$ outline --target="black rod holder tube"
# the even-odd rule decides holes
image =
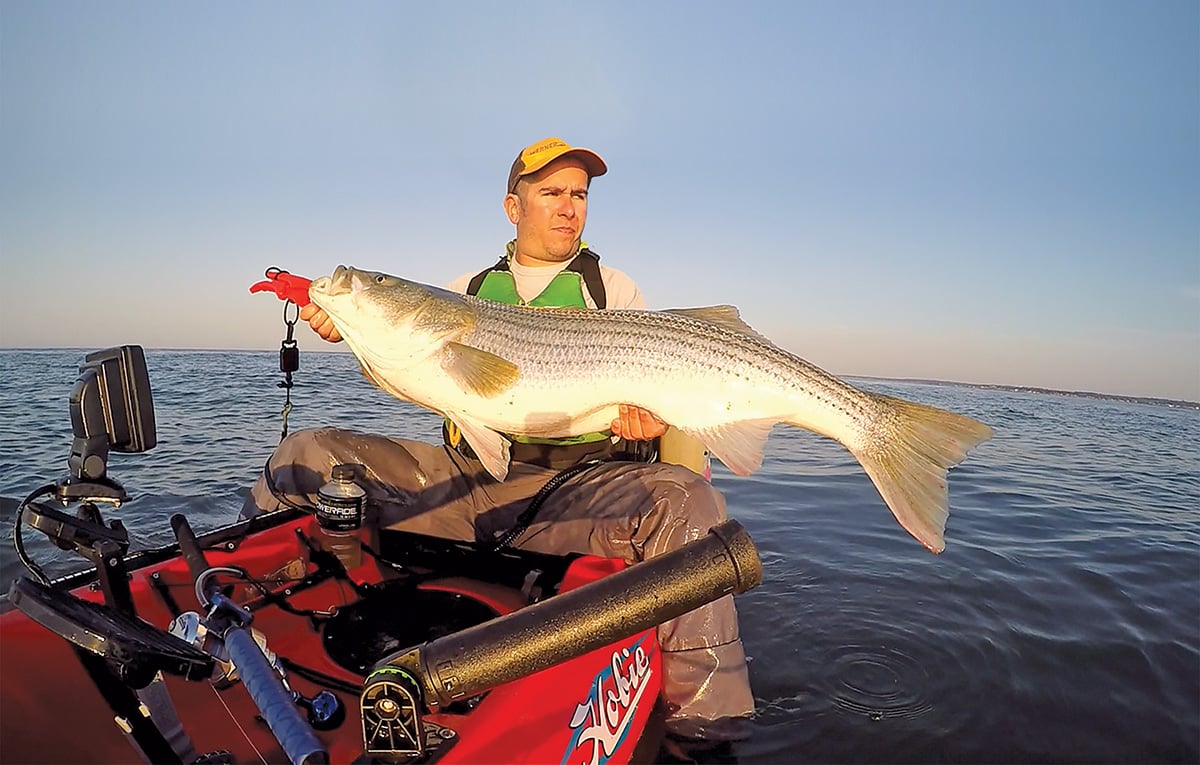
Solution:
[[[180,549],[181,554],[188,566],[191,576],[195,579],[200,577],[202,573],[209,568],[204,552],[186,517],[177,513],[170,518],[170,523]]]
[[[757,585],[762,580],[762,567],[755,546],[744,528],[732,519],[712,528],[706,537],[586,585],[484,623],[395,654],[376,665],[400,667],[420,678],[425,705],[431,709],[534,673],[663,623],[729,594],[739,594]]]

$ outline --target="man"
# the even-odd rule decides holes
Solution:
[[[310,502],[334,464],[353,461],[366,467],[366,488],[383,525],[428,534],[489,543],[513,530],[531,498],[561,471],[597,457],[606,461],[573,475],[547,498],[533,522],[513,541],[515,547],[554,554],[578,552],[637,561],[663,553],[702,537],[726,516],[723,498],[704,478],[681,466],[628,460],[639,452],[636,444],[662,436],[667,426],[648,411],[622,404],[609,432],[561,440],[514,440],[510,472],[502,483],[491,478],[450,425],[445,444],[435,445],[335,429],[300,430],[283,441],[268,464],[277,490]],[[517,233],[500,262],[478,274],[466,274],[449,285],[452,290],[510,303],[588,308],[644,308],[644,301],[636,285],[624,273],[601,265],[582,242],[591,179],[608,171],[598,154],[551,137],[523,149],[511,168],[503,206]],[[732,596],[727,597],[660,626],[668,732],[679,741],[725,741],[741,736],[753,706]],[[335,342],[341,339],[328,316],[313,304],[299,314],[321,337]],[[260,477],[247,501],[244,516],[275,509],[279,504]]]

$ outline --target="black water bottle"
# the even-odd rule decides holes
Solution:
[[[356,568],[362,563],[362,545],[360,536],[367,493],[357,482],[361,475],[361,466],[354,464],[340,464],[333,467],[330,481],[320,488],[317,495],[317,510],[318,538],[323,548],[337,556],[347,570]]]

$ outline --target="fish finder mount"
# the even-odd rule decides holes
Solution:
[[[122,486],[107,475],[109,452],[138,453],[147,451],[156,445],[156,429],[152,397],[143,348],[136,345],[125,345],[87,354],[70,397],[70,414],[74,438],[68,462],[70,474],[56,484],[56,497],[64,504],[75,501],[103,502],[117,505],[129,499]]]
[[[134,611],[123,557],[130,546],[127,531],[118,519],[106,527],[97,503],[118,505],[131,499],[122,486],[106,474],[110,451],[130,453],[144,452],[156,446],[156,432],[151,390],[142,347],[127,344],[86,355],[70,397],[70,414],[74,438],[68,460],[70,471],[66,477],[30,496],[21,506],[19,522],[43,533],[60,549],[78,552],[96,565],[99,581],[108,605],[131,616]],[[35,500],[40,496],[52,496],[63,506],[79,504],[75,516]],[[25,560],[17,526],[18,554]],[[42,574],[35,566],[31,571]]]

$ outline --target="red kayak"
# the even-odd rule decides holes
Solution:
[[[555,556],[500,549],[388,530],[354,538],[362,553],[349,558],[332,553],[324,529],[305,508],[280,510],[196,537],[182,515],[171,519],[177,542],[158,549],[129,553],[127,533],[118,521],[105,522],[99,507],[129,499],[105,470],[109,451],[144,451],[154,445],[153,415],[139,347],[127,346],[89,356],[71,399],[75,437],[68,475],[22,502],[16,544],[31,573],[13,583],[0,617],[0,763],[261,762],[624,763],[653,756],[659,742],[652,719],[663,676],[654,626],[723,595],[751,588],[762,574],[750,537],[732,520],[685,548],[634,566],[589,556]],[[61,548],[80,553],[91,565],[74,575],[50,582],[23,550],[19,535],[42,532]]]

